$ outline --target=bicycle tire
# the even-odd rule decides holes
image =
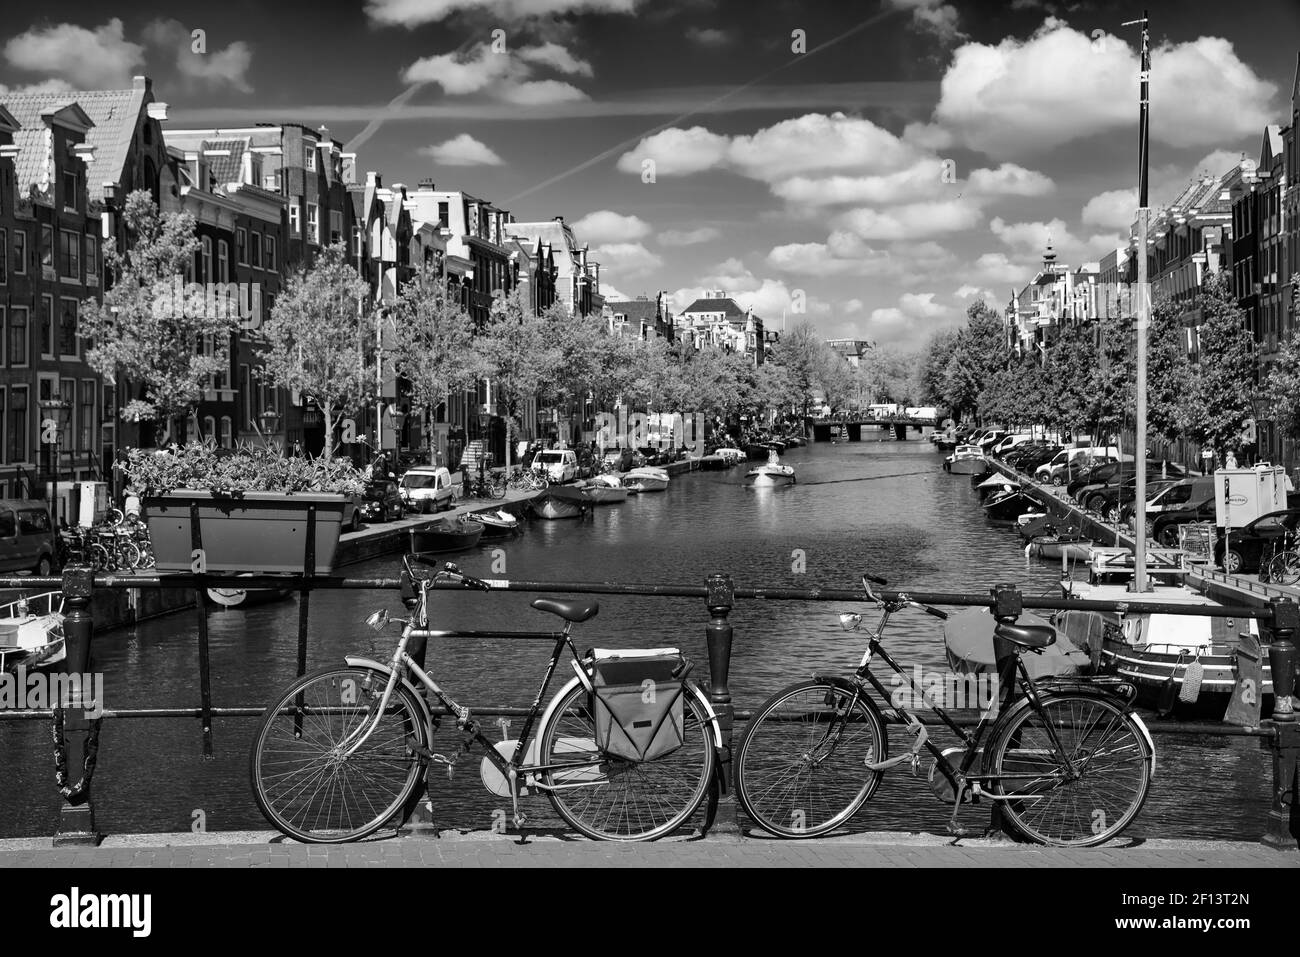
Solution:
[[[141,566],[141,556],[139,548],[134,542],[128,540],[118,543],[117,556],[120,567],[126,570],[135,570]]]
[[[417,749],[428,745],[428,728],[421,705],[407,687],[397,683],[383,721],[373,734],[344,763],[330,757],[330,751],[351,732],[372,718],[390,675],[368,666],[332,666],[313,671],[289,684],[262,716],[250,750],[250,778],[256,803],[269,821],[284,834],[301,842],[338,844],[359,840],[382,828],[404,805],[422,777],[424,765]],[[378,758],[358,758],[372,743],[382,750]],[[327,725],[336,716],[344,719],[336,731]],[[391,766],[390,784],[379,778]],[[367,794],[368,790],[379,790],[376,801]],[[295,763],[295,751],[304,757]],[[309,818],[316,827],[305,826]]]
[[[115,568],[111,553],[101,543],[95,542],[89,546],[90,564],[95,571],[113,570]]]
[[[1300,582],[1300,553],[1293,551],[1285,551],[1273,557],[1268,564],[1268,576],[1272,583],[1280,585],[1295,585]]]
[[[538,735],[539,765],[578,764],[575,770],[543,771],[543,782],[548,789],[565,788],[546,792],[558,815],[581,834],[596,840],[621,841],[647,841],[670,835],[691,819],[716,783],[715,772],[716,753],[707,714],[693,693],[685,692],[684,746],[656,760],[638,763],[609,756],[594,770],[589,763],[598,751],[588,692],[580,683],[573,684]],[[576,787],[574,778],[581,774],[589,777]]]
[[[1148,794],[1154,759],[1143,734],[1123,704],[1103,695],[1050,694],[1039,697],[1043,716],[1027,702],[1008,712],[994,729],[986,753],[985,774],[991,777],[990,790],[1006,799],[999,800],[1005,821],[1025,839],[1042,845],[1084,847],[1098,845],[1116,837],[1137,817]],[[1048,723],[1080,764],[1078,780],[1063,781],[1063,764],[1047,728]],[[1005,779],[1008,774],[1030,779],[1008,788]],[[1102,806],[1112,794],[1119,795],[1120,809]],[[1084,786],[1085,781],[1104,782],[1104,794]],[[1127,785],[1118,779],[1122,771],[1133,780]],[[1107,763],[1093,766],[1097,757],[1104,756]]]
[[[870,752],[877,763],[888,758],[888,739],[877,708],[864,692],[858,695],[852,714],[847,710],[853,700],[853,685],[824,679],[811,679],[791,684],[766,699],[746,728],[737,747],[734,770],[737,798],[747,814],[762,829],[778,837],[796,839],[816,837],[846,824],[875,792],[884,773],[866,768],[863,761]],[[817,752],[837,730],[836,721],[843,728],[860,722],[862,734],[846,735],[842,729],[824,756],[810,764]],[[840,773],[843,780],[825,780],[830,773]],[[827,760],[841,754],[838,764],[828,765]],[[816,806],[826,796],[826,808]]]
[[[505,498],[507,492],[506,483],[502,480],[493,480],[488,484],[487,491],[489,499],[497,500]]]

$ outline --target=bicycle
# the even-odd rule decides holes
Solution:
[[[540,685],[517,740],[496,743],[486,736],[470,708],[455,701],[412,657],[407,648],[413,639],[465,636],[481,637],[483,633],[431,630],[427,596],[438,586],[490,590],[491,584],[464,574],[451,562],[427,578],[417,575],[410,555],[405,555],[402,577],[403,599],[408,611],[396,649],[387,664],[348,655],[345,666],[326,667],[293,681],[264,713],[250,752],[250,773],[256,801],[270,822],[291,838],[312,843],[341,843],[367,837],[394,820],[433,763],[452,767],[476,742],[485,754],[481,769],[488,790],[511,798],[516,828],[525,825],[518,798],[538,790],[546,794],[560,817],[586,837],[619,841],[651,840],[673,832],[693,816],[707,796],[716,796],[715,768],[722,735],[705,693],[683,674],[683,746],[660,758],[636,763],[599,749],[591,703],[591,654],[580,657],[571,640],[571,627],[597,615],[597,602],[538,598],[531,606],[564,619],[562,632],[509,635],[555,642]],[[454,717],[463,746],[450,756],[431,752],[433,737],[443,716]],[[576,676],[562,686],[542,712],[542,702],[565,647],[572,655]],[[380,632],[391,622],[385,609],[366,619],[370,627]],[[541,714],[536,738],[529,737]]]
[[[963,746],[939,750],[923,723],[901,706],[893,709],[915,738],[907,752],[890,759],[882,712],[870,695],[868,686],[889,701],[892,696],[869,668],[876,654],[917,693],[916,683],[880,645],[890,616],[912,605],[942,619],[948,615],[900,594],[889,601],[876,595],[870,584],[886,585],[883,579],[864,574],[863,589],[882,614],[857,670],[851,676],[821,675],[786,686],[763,703],[741,737],[736,753],[735,780],[739,803],[760,827],[781,838],[806,838],[824,834],[846,824],[877,789],[885,770],[906,763],[917,773],[923,748],[934,760],[928,779],[939,800],[954,804],[947,832],[958,837],[971,833],[956,823],[962,806],[985,798],[997,803],[1010,827],[1032,843],[1090,847],[1119,835],[1141,811],[1154,770],[1154,745],[1142,720],[1130,711],[1135,688],[1116,680],[1067,679],[1031,681],[1020,656],[1026,651],[1038,653],[1055,641],[1055,629],[999,619],[993,634],[998,653],[997,715],[986,709],[972,733],[967,733],[941,707],[921,699],[960,740]],[[858,630],[863,616],[851,613],[840,617],[845,629]],[[989,747],[980,747],[987,731]]]
[[[1300,552],[1298,552],[1295,536],[1288,531],[1283,537],[1280,544],[1275,542],[1269,557],[1260,562],[1259,579],[1263,584],[1294,585],[1300,582]]]

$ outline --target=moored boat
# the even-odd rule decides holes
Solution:
[[[762,487],[794,484],[796,480],[794,467],[768,463],[750,470],[746,475],[744,480],[746,485],[752,487]]]
[[[970,475],[983,473],[987,470],[988,465],[982,452],[978,446],[967,445],[956,447],[953,453],[945,458],[944,469],[953,474],[961,474]]]
[[[1016,490],[1012,490],[992,499],[983,505],[986,517],[996,521],[1015,521],[1020,514],[1034,507],[1034,502],[1028,495]]]
[[[63,597],[61,592],[55,591],[21,598],[0,607],[0,672],[11,671],[21,664],[28,669],[53,665],[63,660],[65,656],[62,607]]]
[[[496,540],[508,538],[518,533],[522,528],[522,524],[517,516],[503,510],[487,513],[476,513],[473,520],[483,526],[483,532],[481,540]]]
[[[1032,538],[1027,553],[1046,559],[1060,559],[1064,556],[1072,560],[1084,560],[1093,543],[1091,539],[1065,535],[1045,535]]]
[[[206,593],[209,602],[224,608],[243,608],[286,598],[292,594],[292,590],[287,588],[250,588],[244,589],[229,587],[231,588],[207,588]]]
[[[602,475],[594,478],[580,488],[583,493],[593,504],[608,504],[626,501],[630,490],[622,486],[618,477],[611,475]]]
[[[440,520],[410,529],[410,550],[416,554],[435,554],[467,550],[477,544],[484,532],[484,525],[476,521],[462,518],[456,521]]]
[[[728,466],[734,466],[747,459],[744,451],[738,448],[730,447],[721,447],[716,449],[714,454],[722,458]]]
[[[548,520],[578,518],[584,515],[586,511],[592,507],[592,502],[581,489],[568,486],[553,486],[531,499],[529,507],[537,517]]]
[[[623,476],[622,485],[630,491],[639,493],[661,491],[666,489],[670,480],[669,473],[664,469],[648,466],[643,466],[631,470]]]

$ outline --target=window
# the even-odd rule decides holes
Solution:
[[[78,300],[65,298],[60,300],[59,335],[59,350],[60,356],[76,358],[77,354],[77,334]]]
[[[40,260],[43,271],[53,274],[54,262],[54,231],[51,225],[40,225]]]
[[[82,379],[79,384],[78,400],[79,404],[79,419],[80,427],[78,445],[78,451],[92,451],[96,432],[95,399],[98,386],[94,379]]]
[[[289,216],[290,232],[291,236],[296,237],[301,236],[300,215],[300,207],[296,204],[289,206]]]
[[[49,296],[42,296],[42,306],[40,336],[41,357],[46,358],[53,358],[55,338],[54,311],[53,297]]]
[[[200,274],[204,283],[211,283],[213,280],[213,255],[211,237],[202,237],[200,254],[201,260]]]
[[[342,237],[343,221],[341,210],[330,210],[330,240],[331,244],[340,242]]]
[[[253,393],[250,367],[246,364],[239,364],[239,390],[244,410],[244,416],[243,429],[248,430],[253,430],[255,421],[255,397]]]
[[[314,142],[307,142],[304,147],[304,162],[305,168],[309,171],[314,171],[317,169],[316,158],[316,148]]]
[[[12,368],[26,368],[29,364],[28,339],[28,328],[29,316],[27,307],[15,306],[9,311],[7,337],[7,358]]]
[[[264,268],[269,271],[275,271],[277,268],[277,245],[275,236],[267,235],[265,238],[264,263]]]
[[[6,461],[11,464],[26,462],[29,456],[28,437],[28,386],[11,386],[8,405],[5,411],[6,420],[5,425],[6,450],[7,454]]]
[[[233,448],[233,436],[232,421],[229,416],[222,416],[220,423],[219,443],[221,447],[226,449]]]
[[[59,257],[60,275],[66,279],[80,280],[81,276],[80,264],[81,238],[77,233],[67,230],[60,230],[59,237]]]
[[[280,192],[280,185],[279,172],[265,174],[262,181],[263,188],[269,191],[276,192]]]
[[[7,234],[6,230],[0,229],[0,285],[7,282],[8,257],[7,238]]]
[[[98,253],[98,238],[92,233],[87,233],[84,238],[85,256],[85,280],[88,285],[98,285],[99,276]]]
[[[74,211],[78,210],[78,177],[76,171],[64,171],[62,175],[63,185],[63,205],[66,210]]]
[[[236,260],[239,265],[248,265],[247,250],[247,230],[240,228],[236,230]]]
[[[209,415],[204,417],[203,426],[204,438],[211,437],[215,438],[216,434],[216,421],[214,417]]]
[[[438,202],[439,228],[449,228],[449,202]]]
[[[25,275],[27,271],[27,248],[25,231],[15,230],[12,237],[13,243],[12,251],[13,255],[13,273],[19,275]]]
[[[220,283],[228,283],[230,278],[229,246],[227,241],[223,239],[218,241],[217,270],[217,278]]]
[[[253,267],[259,269],[263,268],[262,243],[262,234],[254,231],[250,236],[251,245],[250,248],[250,260]]]
[[[311,243],[319,244],[320,240],[319,221],[319,210],[317,204],[307,203],[307,238]]]

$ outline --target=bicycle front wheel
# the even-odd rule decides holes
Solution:
[[[1300,582],[1300,553],[1290,551],[1276,555],[1268,565],[1268,576],[1272,583],[1283,585],[1294,585]],[[1265,577],[1261,574],[1261,580]]]
[[[995,730],[987,755],[986,774],[992,777],[993,793],[1007,796],[1000,802],[1005,816],[1018,833],[1036,843],[1059,846],[1093,846],[1118,836],[1139,813],[1148,791],[1154,758],[1133,717],[1116,701],[1093,695],[1061,695],[1041,698],[1041,713],[1028,705],[1011,714],[1001,731]]]
[[[381,716],[378,710],[390,675],[368,667],[335,666],[319,670],[294,681],[266,711],[255,734],[250,757],[250,776],[257,805],[276,828],[296,840],[311,843],[342,843],[363,838],[391,821],[416,788],[424,765],[416,749],[427,746],[427,728],[422,707],[408,688],[398,684]],[[378,717],[378,724],[368,736],[362,737]]]
[[[824,680],[811,679],[788,686],[765,701],[743,733],[736,754],[734,770],[737,798],[748,815],[763,829],[782,838],[808,838],[827,833],[847,823],[878,786],[883,773],[866,768],[865,761],[881,762],[887,758],[887,740],[880,716],[864,692]]]
[[[596,840],[649,841],[674,833],[696,813],[714,781],[715,749],[707,714],[693,694],[685,695],[684,744],[675,751],[649,762],[630,762],[602,752],[596,746],[595,725],[586,688],[576,683],[560,702],[548,724],[539,731],[539,765],[553,769],[541,772],[542,782],[557,813],[581,834]]]

